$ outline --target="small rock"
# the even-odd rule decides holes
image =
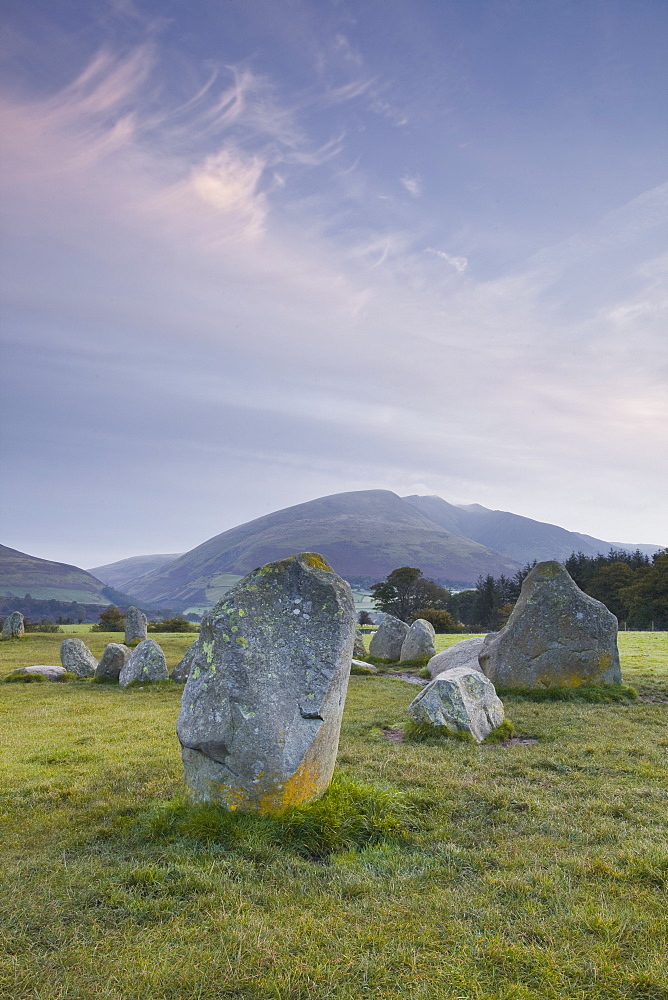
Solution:
[[[19,611],[14,611],[5,618],[3,623],[2,634],[3,638],[18,638],[24,635],[24,617]]]
[[[504,721],[504,708],[491,681],[480,672],[466,667],[455,667],[439,675],[420,692],[410,705],[408,711],[414,722],[445,728],[451,732],[469,732],[479,743]]]
[[[49,665],[36,665],[17,669],[13,674],[26,674],[30,675],[39,674],[43,676],[48,681],[59,681],[63,679],[66,673],[65,668],[61,666]]]
[[[429,660],[427,667],[432,679],[447,670],[462,666],[482,672],[478,659],[478,655],[483,645],[485,636],[468,638],[456,643],[445,650],[438,653]]]
[[[620,683],[622,678],[617,643],[617,619],[602,603],[583,593],[574,582],[563,565],[554,560],[537,564],[525,578],[519,599],[505,627],[497,633],[486,636],[479,654],[479,662],[484,673],[499,687],[549,688]]]
[[[118,643],[109,643],[105,648],[96,670],[96,676],[102,678],[116,681],[119,679],[120,673],[132,651],[125,645]]]
[[[172,682],[180,683],[185,683],[196,661],[199,654],[205,656],[197,639],[187,650],[183,657],[176,666],[171,675]]]
[[[356,631],[353,652],[353,657],[360,659],[364,658],[367,654],[367,652],[362,635]]]
[[[353,657],[351,665],[351,673],[358,675],[370,675],[378,673],[377,668],[373,665],[365,661],[361,661],[354,658]]]
[[[81,677],[94,675],[97,668],[97,661],[81,638],[67,638],[61,644],[60,655],[62,665],[66,671],[72,672]]]
[[[128,608],[124,616],[125,632],[125,644],[130,645],[143,641],[147,638],[147,619],[143,612],[133,606]]]
[[[432,624],[423,619],[417,619],[411,625],[403,642],[400,653],[400,662],[422,660],[427,660],[435,654],[434,636],[435,632]]]
[[[165,680],[169,678],[164,652],[156,641],[152,639],[145,639],[132,650],[120,672],[119,683],[121,687],[126,687],[133,682],[150,683]]]
[[[391,615],[386,614],[370,642],[369,654],[375,658],[392,662],[399,660],[403,643],[409,630],[409,626],[404,622]]]

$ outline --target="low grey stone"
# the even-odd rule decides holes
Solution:
[[[367,652],[362,635],[358,632],[356,632],[355,636],[353,652],[353,656],[357,658],[364,658],[367,654]]]
[[[505,627],[501,630],[486,637],[479,655],[479,661],[483,671],[498,687],[518,687],[541,688],[621,683],[621,672],[617,643],[617,619],[602,603],[582,593],[561,563],[549,561],[536,564],[524,581],[519,599]]]
[[[400,662],[419,660],[429,660],[435,653],[435,646],[434,641],[435,631],[431,623],[423,619],[417,619],[411,625],[401,647]]]
[[[126,687],[133,682],[150,683],[168,679],[168,672],[164,652],[156,641],[152,639],[145,639],[136,646],[131,652],[120,672],[119,683],[121,687]]]
[[[373,664],[353,658],[351,665],[351,673],[356,674],[377,674],[378,670]]]
[[[447,670],[462,666],[466,666],[476,670],[482,671],[478,661],[478,656],[484,641],[484,636],[468,638],[456,643],[445,650],[434,655],[426,665],[432,679]]]
[[[94,675],[97,668],[97,661],[89,649],[80,638],[67,638],[61,643],[60,654],[62,665],[66,671],[72,672],[81,677]]]
[[[409,626],[404,622],[388,613],[383,619],[377,630],[371,639],[369,647],[369,654],[375,658],[395,662],[399,660],[403,643],[409,630]]]
[[[216,801],[230,808],[265,814],[319,798],[328,787],[334,768],[343,709],[350,671],[355,631],[354,603],[349,585],[334,573],[322,557],[313,553],[301,553],[255,570],[238,583],[202,619],[199,643],[205,657],[198,656],[185,685],[177,726],[187,786],[192,799]]]
[[[122,669],[131,653],[131,650],[125,645],[118,643],[109,643],[105,648],[96,670],[96,676],[102,678],[118,681]]]
[[[410,705],[408,711],[414,722],[445,728],[451,732],[469,732],[479,743],[504,721],[504,708],[491,681],[480,672],[464,666],[453,668],[439,675],[420,692]]]
[[[66,672],[65,668],[61,666],[51,665],[35,665],[17,669],[12,673],[25,674],[40,674],[48,681],[59,681],[65,676]]]
[[[20,638],[24,633],[24,617],[19,611],[14,611],[5,618],[3,623],[2,634],[4,638]]]
[[[185,683],[198,656],[204,656],[201,646],[198,639],[189,647],[183,657],[175,667],[171,675],[172,682],[180,683]]]
[[[125,643],[129,645],[145,640],[147,637],[147,619],[143,612],[133,606],[128,608],[124,616],[125,634]]]

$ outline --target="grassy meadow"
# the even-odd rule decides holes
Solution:
[[[542,703],[507,696],[506,710],[519,736],[534,741],[484,746],[458,742],[404,743],[396,739],[417,686],[388,676],[352,677],[342,730],[336,781],[323,801],[275,821],[225,814],[212,807],[191,808],[183,801],[180,758],[174,728],[182,689],[170,683],[127,689],[83,680],[64,683],[0,684],[1,742],[0,836],[2,844],[0,995],[17,1000],[321,1000],[668,1000],[668,633],[621,633],[623,676],[641,695],[632,704]],[[57,663],[61,635],[28,634],[21,640],[0,642],[0,674],[29,663]],[[186,634],[159,635],[171,670],[194,637]],[[120,634],[98,634],[80,633],[96,655]],[[460,637],[441,636],[441,649]]]

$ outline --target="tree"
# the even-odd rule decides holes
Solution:
[[[361,610],[358,615],[358,625],[373,625],[374,623],[370,615],[366,610]]]
[[[184,632],[197,632],[198,630],[194,624],[181,616],[148,623],[147,630],[149,632],[171,633],[175,632],[179,633]]]
[[[105,632],[120,632],[124,631],[124,617],[118,607],[111,605],[99,614],[99,624],[93,627],[96,631]]]
[[[414,567],[405,566],[392,571],[383,582],[375,584],[370,588],[376,608],[384,613],[391,614],[403,621],[407,622],[411,620],[418,608],[430,607],[447,611],[450,599],[450,592],[434,582],[423,578],[421,570]]]
[[[655,627],[662,629],[668,628],[668,548],[654,554],[651,567],[645,566],[636,571],[636,582],[621,590],[621,596],[628,608],[628,616],[634,625],[648,626],[653,623]]]
[[[455,620],[449,611],[427,607],[418,609],[412,617],[412,620],[423,619],[431,623],[436,633],[443,634],[452,634],[462,632],[462,627]]]

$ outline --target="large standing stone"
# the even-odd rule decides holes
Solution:
[[[377,630],[371,639],[369,647],[369,654],[375,658],[390,661],[398,661],[400,657],[403,643],[409,630],[409,626],[404,622],[391,615],[386,614]]]
[[[421,691],[409,706],[409,714],[415,723],[444,728],[453,733],[469,732],[479,743],[504,721],[504,707],[497,695],[493,684],[481,672],[464,667],[454,668],[438,676]]]
[[[456,643],[448,648],[432,657],[426,665],[432,679],[444,671],[463,666],[483,672],[477,660],[485,638],[481,636],[466,639]]]
[[[105,648],[96,670],[96,677],[117,681],[119,679],[120,673],[132,651],[125,645],[118,643],[109,643]]]
[[[20,638],[24,633],[24,617],[19,611],[14,611],[5,618],[3,623],[2,634],[3,638]]]
[[[479,654],[479,662],[485,674],[499,687],[518,687],[541,688],[618,683],[622,681],[617,642],[617,620],[603,604],[583,593],[559,562],[541,562],[533,568],[524,581],[519,599],[505,627],[499,632],[488,635]]]
[[[127,609],[124,617],[125,633],[125,643],[129,645],[135,644],[144,640],[147,638],[147,619],[143,612],[134,606]]]
[[[205,656],[197,639],[187,650],[183,657],[175,667],[171,675],[172,682],[180,683],[185,683],[198,656]]]
[[[152,639],[145,639],[131,651],[130,655],[121,669],[119,677],[119,683],[121,687],[126,687],[133,682],[150,683],[168,679],[168,672],[164,652],[156,641]]]
[[[353,653],[353,658],[363,659],[367,656],[367,652],[362,635],[356,631],[355,635]]]
[[[400,662],[430,659],[435,653],[434,637],[435,631],[431,623],[423,619],[417,619],[411,625],[401,647]]]
[[[61,644],[60,654],[62,666],[68,671],[82,677],[95,674],[97,667],[97,661],[81,638],[67,638]]]
[[[351,589],[318,554],[304,553],[270,564],[247,575],[203,618],[199,641],[204,658],[198,656],[184,689],[177,729],[182,748],[186,783],[193,800],[215,800],[229,808],[268,814],[319,798],[329,786],[334,767],[355,636],[355,615]]]

